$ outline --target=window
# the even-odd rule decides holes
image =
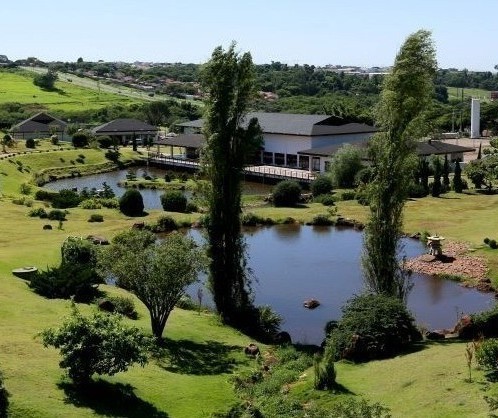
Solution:
[[[263,162],[264,164],[268,164],[272,165],[273,163],[273,153],[271,152],[264,152],[263,155]]]
[[[274,156],[274,164],[277,165],[281,166],[285,165],[285,157],[283,153],[275,153]]]
[[[295,154],[287,154],[287,166],[292,167],[297,167],[297,155]]]
[[[309,156],[300,156],[299,161],[299,166],[301,169],[308,170],[309,168]]]

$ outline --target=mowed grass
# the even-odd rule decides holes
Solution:
[[[12,268],[33,265],[43,269],[60,261],[60,246],[67,236],[101,235],[110,238],[121,230],[131,227],[138,218],[126,218],[116,210],[102,209],[94,211],[71,207],[61,230],[57,222],[28,217],[29,207],[12,204],[12,197],[19,195],[19,184],[30,179],[32,173],[47,167],[73,166],[71,160],[84,153],[85,165],[91,166],[106,161],[101,150],[69,150],[19,156],[23,167],[29,166],[32,172],[19,171],[16,163],[0,159],[0,209],[2,213],[0,241],[0,369],[4,373],[13,417],[77,417],[106,416],[207,417],[214,411],[226,410],[236,399],[230,379],[238,371],[258,368],[258,362],[245,358],[241,349],[251,340],[233,330],[220,325],[214,315],[175,309],[167,325],[165,333],[169,354],[151,362],[144,368],[138,367],[99,382],[99,389],[104,396],[100,399],[74,394],[63,380],[57,350],[43,347],[36,334],[46,327],[57,326],[70,311],[70,302],[44,299],[31,292],[25,283],[11,274]],[[358,395],[390,407],[394,417],[486,417],[488,409],[483,397],[496,387],[484,383],[482,373],[473,367],[474,383],[466,383],[465,343],[428,343],[418,351],[392,359],[356,365],[341,362],[337,365],[339,382],[345,390],[339,395],[313,391],[313,370],[291,387],[292,396],[304,403],[314,399],[326,405],[342,397]],[[450,194],[441,198],[427,198],[408,201],[405,212],[405,231],[410,232],[428,230],[440,233],[450,239],[467,241],[478,247],[483,232],[498,231],[494,218],[498,196]],[[311,204],[296,208],[276,208],[251,201],[254,206],[246,209],[266,217],[285,218],[291,216],[301,222],[328,211],[322,204]],[[368,208],[351,201],[337,202],[338,214],[362,221],[367,220]],[[149,333],[149,322],[146,308],[135,299],[140,315],[139,321],[125,320]],[[139,221],[152,222],[165,213],[155,209]],[[102,213],[105,222],[99,224],[86,222],[92,213]],[[127,294],[122,290],[102,285],[103,290],[113,294]],[[81,304],[80,309],[88,314],[95,308]],[[493,259],[497,258],[492,251],[479,250]],[[41,228],[49,222],[54,229],[47,231]],[[197,215],[174,215],[179,219]],[[126,155],[133,154],[131,150],[122,150]],[[4,185],[9,191],[8,197],[3,190]]]
[[[490,100],[490,91],[482,89],[472,88],[464,88],[463,93],[464,99],[469,98],[478,98],[486,101]],[[456,99],[461,100],[462,90],[461,88],[451,87],[447,87],[448,91],[448,99]]]
[[[105,92],[100,92],[90,89],[78,86],[68,82],[60,81],[56,81],[54,91],[47,91],[38,87],[33,84],[33,75],[22,71],[13,72],[0,70],[0,103],[15,102],[24,104],[28,104],[35,110],[47,109],[51,111],[64,110],[64,111],[97,109],[114,104],[126,105],[133,103],[140,103],[141,100],[131,98],[116,94]]]
[[[229,379],[230,373],[254,365],[242,353],[242,348],[249,342],[248,338],[218,323],[215,315],[175,309],[167,325],[165,335],[173,355],[157,361],[153,359],[145,368],[135,367],[129,371],[106,380],[102,387],[113,396],[106,400],[69,399],[69,394],[60,386],[62,371],[58,366],[59,356],[56,350],[43,347],[36,334],[46,327],[59,325],[70,310],[70,302],[60,300],[47,300],[31,292],[26,283],[11,274],[12,268],[29,265],[43,269],[60,261],[60,246],[67,236],[103,235],[109,238],[119,231],[130,227],[138,219],[125,217],[115,210],[103,209],[96,212],[104,214],[104,222],[100,224],[87,223],[88,215],[95,212],[76,208],[71,210],[60,231],[56,222],[27,217],[30,208],[13,204],[4,197],[0,202],[0,210],[6,214],[2,217],[0,241],[0,365],[10,397],[12,417],[86,417],[98,415],[113,416],[145,416],[204,417],[215,411],[224,410],[235,398]],[[147,311],[140,302],[135,300],[140,316],[138,321],[125,320],[130,325],[137,325],[148,333],[150,328]],[[131,385],[132,400],[120,393],[118,384]],[[102,286],[103,290],[113,293],[126,293],[112,287]],[[94,307],[82,305],[80,309],[88,314]],[[52,224],[53,230],[43,230],[42,225]],[[129,411],[120,409],[125,401]]]

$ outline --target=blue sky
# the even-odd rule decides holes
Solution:
[[[289,0],[85,0],[69,1],[51,0],[7,0],[2,6],[0,54],[6,54],[11,60],[33,56],[48,61],[57,60],[74,61],[80,56],[89,61],[104,60],[108,61],[205,62],[217,45],[228,46],[232,40],[237,41],[239,51],[250,51],[256,63],[280,62],[318,65],[333,64],[371,66],[391,65],[398,49],[409,34],[419,29],[427,29],[432,31],[440,67],[490,71],[498,61],[497,47],[498,27],[495,21],[498,14],[498,0],[305,0],[301,1]]]

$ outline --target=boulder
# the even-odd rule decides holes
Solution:
[[[255,356],[259,354],[260,352],[259,348],[256,344],[252,343],[249,344],[249,345],[245,347],[244,352],[246,355]]]
[[[49,224],[45,224],[44,226],[43,224],[43,230],[50,230],[54,229],[51,227],[53,226]]]
[[[312,298],[307,300],[306,299],[303,303],[303,306],[308,309],[314,309],[320,306],[320,302],[317,300]]]
[[[459,338],[466,339],[471,339],[475,337],[476,332],[475,327],[470,316],[471,315],[463,315],[457,323],[454,328],[453,332],[458,335]]]
[[[145,223],[143,222],[137,222],[132,225],[132,229],[136,229],[140,230],[144,229],[145,225]]]

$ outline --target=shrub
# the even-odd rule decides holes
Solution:
[[[356,192],[354,191],[343,191],[341,195],[341,200],[344,201],[354,200],[356,197]]]
[[[483,241],[484,243],[484,244],[488,245],[490,241],[490,239],[486,237],[486,239],[485,237]]]
[[[329,215],[327,214],[317,214],[319,215],[315,215],[310,223],[311,225],[320,226],[329,226],[334,225],[334,221],[330,219]]]
[[[36,209],[32,209],[28,214],[28,216],[32,217],[47,218],[48,215],[47,214],[44,208],[34,208]]]
[[[242,225],[247,226],[251,226],[264,225],[266,222],[265,218],[263,218],[253,213],[249,212],[248,213],[244,213],[241,218],[241,221]]]
[[[327,345],[324,352],[323,356],[319,355],[315,355],[314,362],[314,385],[315,389],[320,390],[330,390],[335,386],[336,382],[336,372],[334,364],[335,354],[331,345]]]
[[[179,229],[178,228],[178,226],[176,222],[172,217],[168,216],[163,216],[158,219],[154,228],[153,227],[154,232],[168,232]]]
[[[108,208],[114,209],[119,208],[119,200],[116,198],[100,198],[99,201],[102,205],[103,207]]]
[[[496,249],[498,248],[498,244],[497,244],[496,240],[492,239],[489,242],[489,247],[492,249]]]
[[[193,300],[189,295],[186,294],[181,296],[181,297],[177,302],[175,306],[178,308],[186,310],[197,310],[200,308],[199,307]]]
[[[95,275],[93,269],[84,267],[78,264],[62,264],[58,267],[50,267],[43,271],[37,272],[32,278],[29,285],[36,293],[50,299],[57,299],[55,298],[66,299],[73,298],[78,302],[90,302],[97,294],[97,285],[101,282],[100,278]]]
[[[107,150],[104,157],[115,163],[117,163],[118,162],[120,157],[120,153],[117,151],[111,150]]]
[[[32,190],[32,186],[28,183],[22,183],[20,186],[20,193],[24,195],[28,195],[30,194]]]
[[[342,358],[358,362],[395,356],[412,343],[421,338],[420,332],[416,329],[413,318],[403,303],[396,298],[381,295],[369,294],[356,296],[349,300],[342,309],[343,315],[337,326],[331,333],[327,343],[331,345],[338,358]]]
[[[172,191],[168,191],[161,195],[160,199],[162,204],[163,210],[167,211],[185,213],[187,205],[187,199],[181,191],[174,190]]]
[[[18,205],[24,205],[28,207],[31,207],[33,204],[33,200],[25,196],[22,196],[22,197],[14,199],[12,199],[12,203]]]
[[[103,222],[104,220],[104,219],[103,215],[99,214],[91,214],[90,219],[89,217],[88,222]]]
[[[119,207],[121,212],[127,216],[142,216],[144,208],[143,200],[142,196],[138,190],[132,189],[128,189],[119,200]]]
[[[106,149],[110,148],[113,144],[113,141],[111,137],[106,135],[104,136],[100,136],[97,138],[97,142],[98,142],[100,148]]]
[[[334,180],[334,185],[337,187],[346,188],[350,188],[354,186],[356,176],[363,167],[362,158],[362,152],[359,147],[345,143],[334,155],[330,165],[330,171]]]
[[[82,199],[78,193],[72,190],[66,189],[61,189],[59,193],[53,196],[52,201],[52,207],[62,209],[76,207],[81,203]]]
[[[257,307],[258,313],[258,327],[263,337],[267,340],[271,340],[276,333],[279,332],[283,318],[270,307],[272,306],[264,305]]]
[[[411,198],[421,198],[427,196],[427,191],[423,185],[421,184],[412,182],[409,186],[408,191],[408,196]]]
[[[3,383],[3,377],[0,373],[0,418],[7,418],[8,416],[8,408],[9,404],[8,397],[9,395]]]
[[[490,338],[492,339],[487,339],[481,342],[476,350],[476,359],[478,364],[486,370],[491,371],[498,372],[498,339],[494,338]]]
[[[138,314],[135,308],[135,305],[133,299],[129,297],[117,296],[113,296],[105,298],[110,301],[113,305],[115,309],[114,312],[118,313],[131,319],[135,320],[138,318]]]
[[[72,143],[75,148],[82,148],[89,145],[89,136],[86,132],[82,131],[77,131],[79,132],[74,133],[72,139]]]
[[[91,267],[95,267],[97,260],[97,248],[92,242],[76,237],[68,237],[63,243],[61,247],[61,252],[62,264],[83,265]]]
[[[99,199],[95,198],[90,198],[92,199],[87,199],[81,202],[79,206],[80,207],[84,209],[93,210],[102,208],[102,205]]]
[[[48,219],[53,220],[61,221],[65,221],[67,212],[65,211],[60,210],[56,209],[52,209],[47,215]]]
[[[151,343],[150,339],[144,335],[136,328],[130,328],[122,325],[120,316],[99,313],[95,313],[90,317],[84,317],[74,307],[71,317],[66,320],[59,329],[45,329],[41,334],[44,346],[51,346],[60,349],[62,359],[59,364],[61,368],[68,368],[68,376],[77,384],[88,384],[93,374],[113,375],[121,371],[126,371],[131,364],[138,363],[143,366],[147,361],[147,350]]]
[[[186,212],[189,213],[193,213],[198,212],[199,209],[196,203],[189,201],[188,203],[187,201]]]
[[[278,183],[275,187],[273,191],[273,202],[276,207],[293,207],[297,205],[299,201],[301,193],[301,189],[298,183],[294,181],[290,180],[286,180]]]
[[[39,190],[37,190],[35,194],[35,198],[36,200],[45,201],[50,201],[50,203],[53,199],[58,193],[53,191],[49,191],[41,189]]]
[[[28,138],[30,139],[27,139],[25,144],[26,146],[26,148],[34,149],[36,147],[36,143],[34,139],[32,138]]]
[[[58,135],[55,134],[50,137],[51,143],[53,145],[58,145],[59,143],[59,139]]]
[[[334,206],[335,204],[335,200],[336,200],[334,196],[329,194],[322,194],[315,198],[314,197],[314,202],[323,204],[325,206]]]
[[[318,176],[311,184],[311,190],[312,194],[316,197],[322,195],[330,194],[333,188],[332,180],[327,176],[325,176],[321,175],[323,176]]]

